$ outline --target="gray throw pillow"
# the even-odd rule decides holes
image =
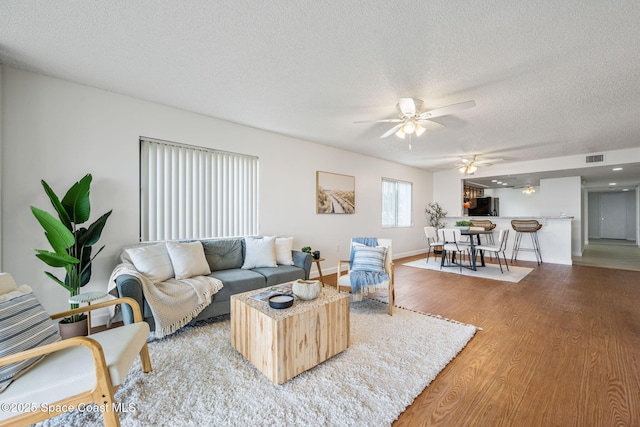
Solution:
[[[221,239],[203,240],[202,243],[204,250],[205,256],[212,272],[216,271],[241,268],[243,264],[243,250],[242,243],[243,239],[234,238],[232,239]]]
[[[34,295],[30,293],[21,295],[6,301],[0,302],[0,357],[6,356],[61,340],[57,326],[51,319]],[[22,372],[26,370],[46,356],[41,356],[6,365],[0,367],[0,393]]]

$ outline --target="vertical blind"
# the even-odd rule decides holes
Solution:
[[[253,235],[258,234],[258,158],[256,157],[149,139],[140,138],[140,241],[170,240]]]
[[[412,183],[403,181],[395,180],[387,178],[382,178],[382,227],[390,228],[391,227],[408,227],[412,226]]]

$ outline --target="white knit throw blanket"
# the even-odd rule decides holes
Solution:
[[[223,283],[218,279],[207,276],[195,276],[190,278],[177,280],[173,278],[163,282],[153,282],[144,275],[136,270],[133,264],[125,262],[116,266],[111,275],[109,282],[109,291],[116,287],[115,278],[120,275],[127,274],[134,276],[141,282],[144,296],[152,312],[155,323],[155,338],[161,338],[178,330],[187,324],[211,303],[213,295],[223,288]]]

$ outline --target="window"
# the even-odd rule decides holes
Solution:
[[[393,227],[408,227],[412,226],[412,183],[386,178],[382,178],[382,227],[390,228]]]
[[[258,158],[244,155],[156,140],[140,138],[140,241],[148,241],[255,235],[258,230]]]

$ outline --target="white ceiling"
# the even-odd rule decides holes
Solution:
[[[0,63],[302,139],[431,170],[453,167],[461,156],[478,155],[510,162],[639,147],[640,141],[640,3],[636,0],[545,1],[353,0],[345,1],[289,0],[183,1],[137,0],[0,0]],[[387,123],[354,124],[353,121],[392,118],[399,97],[421,98],[426,110],[474,99],[477,107],[436,119],[447,128],[426,132],[408,148],[408,143],[394,136],[379,138],[391,125]]]

